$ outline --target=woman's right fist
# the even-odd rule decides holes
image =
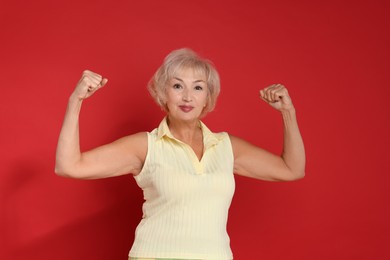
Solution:
[[[98,74],[88,70],[85,70],[82,74],[82,76],[77,85],[72,95],[73,95],[80,100],[86,99],[87,98],[91,96],[98,90],[105,85],[108,81],[107,79]]]

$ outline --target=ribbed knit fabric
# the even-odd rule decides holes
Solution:
[[[142,171],[135,178],[137,183],[144,192],[143,217],[136,230],[135,240],[128,256],[135,257],[221,260],[233,259],[230,247],[230,240],[226,230],[228,212],[234,192],[235,186],[233,171],[233,154],[230,139],[227,133],[213,133],[201,122],[205,150],[200,162],[191,147],[173,137],[169,129],[165,118],[158,128],[148,134],[148,151]]]

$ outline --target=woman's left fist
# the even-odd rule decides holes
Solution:
[[[290,97],[287,89],[284,85],[280,84],[273,84],[269,86],[260,91],[260,97],[271,106],[279,111],[283,111],[287,110],[294,109],[291,98]]]

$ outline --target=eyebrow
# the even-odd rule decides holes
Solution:
[[[205,84],[205,81],[203,80],[196,80],[192,83],[204,82]],[[175,77],[173,78],[179,81],[184,82],[183,80],[177,77]]]

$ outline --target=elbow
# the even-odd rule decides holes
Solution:
[[[80,171],[79,162],[65,158],[57,156],[55,162],[54,172],[57,176],[71,178],[80,178]]]
[[[57,176],[66,177],[67,175],[66,165],[67,165],[64,160],[58,157],[58,154],[56,154],[55,166],[54,167],[54,172]]]
[[[94,175],[89,174],[84,171],[79,167],[77,167],[77,165],[70,166],[66,166],[58,164],[56,164],[54,170],[55,174],[58,176],[67,178],[78,179],[93,179],[97,178],[93,176]]]
[[[54,170],[54,171],[57,176],[71,178],[77,178],[79,177],[75,175],[73,170],[69,169],[69,167],[66,167],[60,164],[56,163]]]
[[[293,171],[295,172],[290,171],[289,173],[285,175],[285,177],[280,180],[285,181],[296,181],[304,178],[305,176],[305,171]]]
[[[295,179],[293,180],[299,180],[304,178],[305,176],[305,171],[301,171],[295,174]]]
[[[288,177],[288,181],[294,181],[302,179],[305,177],[305,164],[301,165],[297,165],[293,167],[288,167],[286,164],[286,170],[289,172],[285,174],[290,177]]]
[[[64,168],[59,166],[56,163],[54,170],[54,171],[57,176],[64,177],[69,177],[69,174],[65,170]]]
[[[56,161],[54,169],[54,173],[58,176],[63,176],[63,169],[59,166],[57,162]]]
[[[305,177],[305,170],[303,169],[299,170],[296,170],[292,172],[291,173],[292,179],[290,180],[294,181],[302,179]]]

